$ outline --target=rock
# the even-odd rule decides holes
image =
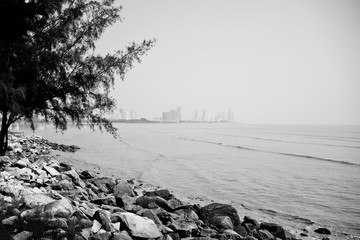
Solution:
[[[115,198],[120,198],[126,194],[130,197],[135,197],[135,194],[133,190],[130,185],[126,182],[124,181],[120,181],[119,183],[114,186],[113,191],[113,195],[114,193]]]
[[[199,215],[200,219],[207,223],[211,221],[211,219],[217,216],[227,216],[231,219],[234,226],[237,226],[241,224],[240,219],[235,208],[230,205],[218,203],[213,203],[201,208],[199,211]]]
[[[109,232],[104,232],[102,233],[98,233],[90,238],[92,240],[109,240],[112,234]]]
[[[250,224],[254,226],[254,228],[258,229],[260,226],[260,224],[254,219],[250,217],[246,216],[245,216],[243,221],[241,225],[245,227],[245,224]]]
[[[285,229],[284,231],[283,227],[277,224],[273,223],[268,223],[264,222],[260,224],[260,226],[259,230],[264,229],[268,230],[274,237],[279,238],[283,240],[286,240]]]
[[[314,232],[321,234],[331,235],[329,234],[331,234],[330,230],[329,230],[326,228],[317,228],[319,229],[315,229]]]
[[[245,237],[249,234],[247,233],[250,233],[253,231],[249,231],[246,229],[247,228],[241,225],[238,226],[235,226],[233,229],[233,230],[243,237]]]
[[[35,193],[31,192],[33,193],[24,194],[22,197],[21,201],[24,202],[27,207],[31,208],[46,204],[56,201],[56,200],[49,196],[41,193]]]
[[[67,223],[66,219],[62,218],[56,218],[52,219],[48,219],[46,222],[47,226],[51,228],[51,229],[55,229],[60,228],[64,230],[67,230],[69,228]]]
[[[143,217],[149,218],[149,219],[153,220],[156,225],[162,225],[162,223],[160,219],[158,217],[153,211],[154,210],[149,209],[145,209],[140,211],[140,215]]]
[[[91,203],[94,203],[100,205],[115,205],[115,200],[114,196],[108,196],[100,198],[95,198],[91,199]]]
[[[93,171],[87,170],[82,171],[79,175],[81,177],[79,178],[86,179],[91,179],[96,177],[96,173]]]
[[[167,206],[168,204],[169,209],[174,210],[181,208],[185,206],[180,200],[175,198],[171,198],[171,199],[167,201]]]
[[[52,184],[51,187],[52,189],[61,191],[65,190],[66,191],[73,190],[74,188],[73,184],[67,180],[65,179],[63,180],[62,180],[58,182]]]
[[[191,220],[195,221],[199,220],[199,216],[197,215],[195,211],[189,208],[183,208],[185,209],[180,209],[175,211],[174,213],[180,216],[180,218],[187,220]]]
[[[233,225],[232,221],[229,216],[214,216],[214,217],[210,219],[209,223],[217,227],[217,228],[228,229],[233,229]]]
[[[153,197],[157,196],[162,198],[166,200],[169,200],[174,197],[169,191],[170,190],[164,189],[160,189],[162,190],[159,190],[148,192],[145,193],[146,196]]]
[[[226,239],[237,240],[241,240],[244,238],[242,237],[237,233],[234,231],[230,229],[226,229],[223,233],[226,237]]]
[[[14,223],[18,220],[18,216],[12,216],[7,218],[3,220],[2,219],[2,223],[5,225],[10,226],[14,225]]]
[[[217,235],[217,231],[214,229],[207,227],[200,229],[200,236],[205,237],[210,237],[210,238],[215,236]]]
[[[112,215],[116,215],[120,217],[122,223],[126,225],[129,230],[130,228],[130,233],[132,236],[144,238],[158,238],[162,236],[157,227],[153,221],[147,218],[144,218],[132,213],[125,212],[123,213],[119,212]]]
[[[91,228],[91,231],[94,233],[100,232],[98,231],[100,230],[102,226],[100,222],[96,220],[93,220],[93,224]]]
[[[80,235],[81,236],[83,237],[81,238],[87,239],[85,240],[89,239],[92,233],[92,229],[90,228],[85,228],[81,230]],[[101,229],[101,224],[100,227]]]
[[[114,188],[115,184],[115,181],[111,178],[106,177],[103,177],[99,178],[95,178],[90,180],[90,182],[100,189],[102,192],[107,193]]]
[[[113,236],[112,240],[132,240],[132,239],[129,234],[125,231],[121,231],[120,233],[114,233]]]
[[[192,221],[181,220],[177,221],[175,220],[170,224],[170,228],[177,232],[181,238],[188,237],[190,237],[192,233],[198,229],[197,225]]]
[[[12,165],[15,167],[22,168],[27,167],[29,163],[30,163],[28,159],[24,158],[19,160]]]
[[[60,174],[55,168],[47,166],[43,166],[44,170],[50,174],[50,175],[54,177],[55,176],[60,175]]]
[[[150,203],[154,203],[158,205],[158,206],[162,208],[167,209],[168,207],[166,200],[163,199],[157,196],[155,197],[142,196],[136,199],[136,204],[139,205],[144,208],[148,208],[148,206]]]
[[[7,164],[11,163],[11,159],[7,156],[0,156],[0,164]]]
[[[27,240],[31,238],[33,234],[32,232],[27,231],[23,231],[17,234],[12,237],[13,240]]]
[[[86,185],[85,184],[80,178],[79,174],[73,169],[65,172],[63,173],[68,176],[72,179],[73,183],[83,188],[85,188]]]
[[[109,216],[105,210],[97,210],[94,215],[93,218],[99,222],[105,230],[109,232],[114,231],[114,227],[111,225],[111,221]]]
[[[265,229],[262,229],[258,231],[258,237],[256,237],[260,240],[272,240],[276,238],[269,232],[269,231]]]

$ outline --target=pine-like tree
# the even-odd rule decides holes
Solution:
[[[80,127],[85,122],[93,128],[98,127],[116,135],[116,128],[104,117],[104,113],[114,110],[115,100],[109,96],[109,92],[114,85],[114,78],[117,73],[123,79],[126,72],[133,67],[134,62],[140,62],[140,58],[154,45],[155,40],[145,40],[139,44],[133,42],[123,50],[103,56],[94,54],[95,41],[100,38],[105,29],[120,19],[120,13],[121,7],[114,6],[114,0],[1,0],[0,5],[0,28],[2,32],[0,36],[0,116],[2,116],[0,138],[0,155],[5,154],[8,143],[8,127],[20,118],[25,119],[33,125],[33,117],[41,115],[45,117],[46,122],[53,122],[58,129],[65,130],[69,119]]]

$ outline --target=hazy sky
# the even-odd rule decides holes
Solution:
[[[118,102],[119,107],[136,111],[139,117],[152,118],[179,105],[183,110],[185,118],[191,119],[195,109],[207,109],[213,113],[230,109],[234,110],[236,121],[247,123],[360,124],[360,1],[341,0],[293,1],[288,0],[278,1],[235,0],[231,1],[194,0],[122,0],[117,3],[123,6],[122,15],[124,20],[110,27],[97,44],[99,52],[104,53],[123,48],[128,42],[154,38],[158,40],[156,46],[127,75],[124,82],[119,81],[115,87],[114,95]]]

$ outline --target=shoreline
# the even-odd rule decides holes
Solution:
[[[54,160],[59,162],[59,165],[63,164],[68,166],[70,165],[74,166],[70,169],[73,170],[77,173],[95,171],[94,178],[103,178],[112,179],[113,182],[116,182],[123,181],[127,183],[126,186],[130,186],[133,190],[137,189],[137,197],[140,198],[144,196],[146,196],[141,194],[148,192],[152,192],[160,190],[165,190],[158,186],[153,186],[150,184],[145,183],[141,181],[135,181],[130,179],[126,180],[117,178],[122,176],[115,176],[114,172],[108,169],[104,168],[102,168],[96,164],[86,163],[73,157],[68,154],[61,154],[61,152],[56,151],[52,150],[51,146],[47,145],[46,147],[48,151],[47,150],[47,154],[40,153],[42,152],[41,151],[35,152],[36,153],[29,151],[31,152],[30,157],[33,156],[33,157],[38,156],[43,156],[45,155],[50,156],[50,159]],[[227,227],[223,228],[224,226],[219,223],[218,222],[219,226],[218,225],[216,229],[217,231],[215,235],[214,231],[212,234],[215,236],[220,237],[220,236],[229,238],[230,234],[233,240],[234,239],[247,239],[245,238],[252,236],[252,238],[254,234],[260,238],[257,239],[265,239],[265,237],[259,235],[264,234],[266,235],[268,232],[271,234],[271,231],[264,232],[266,231],[263,229],[265,228],[260,229],[261,224],[253,224],[253,228],[246,225],[247,221],[251,221],[248,219],[251,219],[257,222],[256,220],[251,218],[251,216],[243,220],[243,216],[241,216],[241,224],[234,223],[234,221],[231,221],[232,224],[237,226],[232,226],[232,228],[229,226],[225,226]],[[309,229],[301,231],[295,229],[291,230],[287,229],[289,231],[285,231],[283,227],[277,224],[277,228],[281,230],[278,230],[282,232],[282,231],[287,232],[287,234],[291,237],[287,238],[282,237],[281,239],[329,239],[326,237],[330,237],[332,239],[338,239],[335,237],[339,237],[339,239],[346,239],[344,238],[353,239],[357,239],[355,238],[348,238],[352,236],[340,236],[324,234],[318,234],[312,231],[316,230],[314,229]],[[181,206],[193,206],[198,206],[199,209],[202,209],[212,203],[215,204],[222,204],[220,203],[215,203],[211,200],[209,199],[195,198],[184,197],[180,198],[176,197],[173,198],[175,199],[182,204]],[[10,165],[11,167],[12,165],[25,157],[23,156],[18,152],[12,156],[12,158],[18,161],[12,161]],[[211,228],[212,225],[208,222],[204,222],[204,218],[199,217],[201,218],[200,219],[205,225],[209,224],[210,226],[205,226]],[[194,224],[192,229],[195,229],[195,224],[198,230],[201,225],[202,224],[197,224],[194,220],[193,223]],[[194,232],[194,236],[193,236],[192,232],[189,237],[211,237],[211,235],[205,236],[197,236]],[[176,232],[176,227],[172,226],[171,230]],[[235,227],[240,227],[241,230],[237,229],[237,231],[234,231]],[[119,207],[117,203],[116,203],[111,207]],[[168,234],[170,233],[166,234],[162,233],[162,237],[170,235]],[[322,229],[324,232],[329,233],[324,229],[319,227],[320,231]],[[61,194],[61,193],[64,189],[59,188],[61,190],[57,192]],[[41,145],[34,149],[37,150],[42,147]],[[28,166],[23,166],[26,168],[30,166],[31,162],[30,160]],[[102,192],[102,196],[103,195],[107,196],[107,193]],[[88,190],[88,186],[84,187],[82,188]],[[91,232],[94,234],[91,236],[94,236],[98,233]],[[177,219],[171,219],[176,223]],[[127,232],[131,235],[133,233],[130,231]],[[139,205],[128,204],[133,206],[137,206]],[[114,232],[109,232],[114,236]],[[273,231],[272,233],[276,235],[276,230],[275,232]],[[268,234],[269,239],[271,239],[271,235],[269,235]],[[55,181],[54,185],[59,180],[55,180]],[[73,182],[74,187],[76,184]],[[178,208],[181,209],[185,209],[185,207],[183,208]],[[238,214],[235,209],[236,215]],[[14,140],[17,137],[13,137]],[[50,185],[50,189],[51,187],[53,185]],[[212,220],[210,221],[214,221],[216,220]],[[99,209],[103,208],[100,208],[100,204]],[[18,148],[20,148],[19,145]],[[112,194],[114,194],[113,191]],[[226,220],[228,220],[227,217]],[[265,231],[259,231],[263,230]],[[69,156],[64,156],[67,155]],[[187,202],[186,204],[184,203]],[[200,204],[201,206],[198,205]],[[221,226],[220,228],[218,227]],[[253,231],[255,232],[250,232]]]

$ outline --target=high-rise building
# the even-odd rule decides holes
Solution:
[[[200,117],[199,110],[195,110],[194,113],[194,119],[193,120],[195,121],[199,121],[200,119]]]
[[[234,120],[234,114],[232,110],[228,110],[228,116],[227,121],[229,122],[233,122]]]
[[[210,121],[209,111],[204,109],[202,112],[202,116],[201,120],[204,121]]]

